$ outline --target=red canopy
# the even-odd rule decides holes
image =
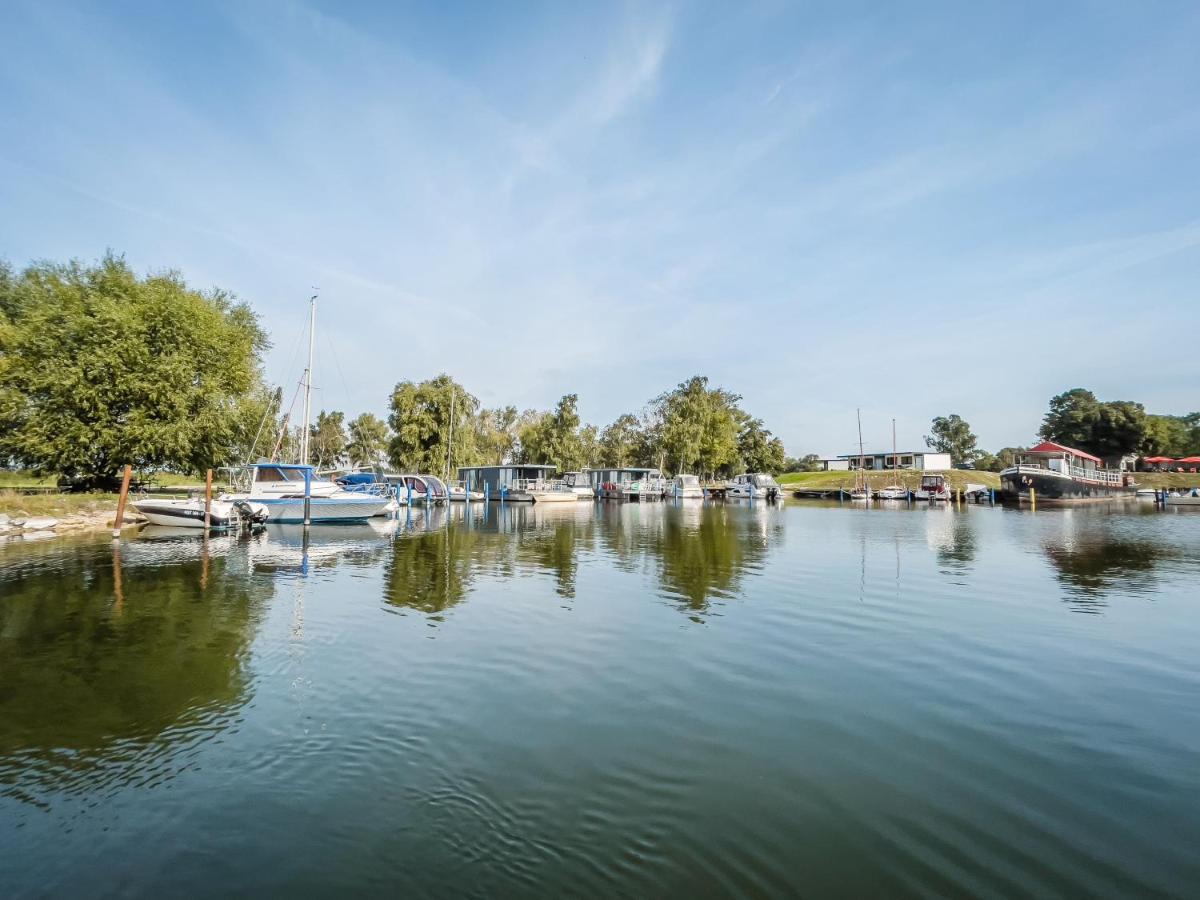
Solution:
[[[1176,460],[1174,461],[1181,463],[1200,463],[1200,456],[1192,456]]]
[[[1068,452],[1077,457],[1089,459],[1099,464],[1102,462],[1099,458],[1084,451],[1062,445],[1054,442],[1045,441],[1024,452],[1037,453]]]
[[[1160,456],[1148,457],[1144,458],[1144,462],[1151,463],[1158,463],[1175,462],[1174,458],[1171,458]]]

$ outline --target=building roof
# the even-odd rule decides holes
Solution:
[[[554,465],[548,464],[504,464],[502,465],[458,466],[459,471],[467,470],[481,470],[520,469],[531,469],[554,470],[558,467]]]
[[[1044,441],[1024,452],[1031,453],[1048,453],[1063,452],[1070,453],[1075,456],[1091,460],[1097,463],[1102,463],[1101,459],[1087,452],[1049,441]]]
[[[944,452],[927,449],[914,451],[910,450],[900,451],[879,451],[877,452],[865,451],[861,454],[857,453],[845,454],[827,459],[857,459],[860,455],[864,457],[876,457],[896,455],[901,456],[910,456],[938,454]]]

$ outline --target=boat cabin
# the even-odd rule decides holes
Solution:
[[[1101,459],[1087,452],[1049,441],[1045,441],[1017,455],[1016,463],[1017,467],[1041,468],[1072,478],[1111,484],[1123,484],[1123,475],[1118,471],[1107,469]]]
[[[250,493],[254,496],[277,497],[304,497],[307,482],[310,496],[325,496],[338,489],[334,482],[316,476],[314,467],[310,465],[269,462],[264,460],[248,466],[250,473]]]
[[[458,478],[463,484],[466,490],[480,492],[493,498],[499,498],[502,491],[506,493],[526,488],[549,481],[556,470],[556,466],[543,464],[510,464],[506,465],[471,466],[458,468]]]
[[[617,486],[629,484],[659,475],[658,470],[654,468],[636,467],[634,468],[605,468],[590,470],[590,476],[593,487],[609,484]]]
[[[396,487],[400,498],[404,499],[410,497],[413,503],[421,502],[442,503],[447,500],[448,494],[446,485],[436,476],[424,474],[387,475],[388,483]]]

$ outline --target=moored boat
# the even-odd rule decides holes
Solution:
[[[170,498],[144,498],[133,501],[131,505],[152,525],[188,528],[205,528],[205,502],[203,498],[174,499]],[[240,499],[236,500],[214,498],[210,503],[209,514],[209,529],[219,529],[265,523],[268,515],[266,506],[260,503]]]
[[[782,490],[771,474],[765,473],[749,473],[737,476],[727,483],[726,496],[732,498],[776,500],[782,497]]]
[[[677,499],[702,499],[704,495],[704,489],[700,482],[699,477],[693,474],[676,474],[667,484],[667,497]]]
[[[1017,503],[1030,501],[1063,502],[1119,499],[1136,497],[1136,488],[1129,474],[1116,470],[1109,470],[1101,459],[1087,452],[1049,441],[1045,441],[1019,455],[1016,464],[1002,471],[1000,475],[1003,499]]]
[[[578,499],[573,489],[560,480],[545,481],[541,480],[518,486],[518,493],[527,494],[530,500],[535,503],[549,503],[574,502]]]
[[[233,502],[243,500],[264,506],[267,511],[266,521],[274,523],[304,522],[306,499],[309,507],[309,522],[339,522],[360,521],[382,513],[387,509],[391,498],[386,492],[372,493],[345,490],[334,482],[316,477],[312,466],[307,465],[261,462],[250,465],[251,479],[249,490],[221,495],[220,500]]]
[[[904,500],[908,499],[908,490],[900,485],[889,485],[874,492],[874,498],[880,500]]]
[[[918,500],[934,502],[948,501],[952,499],[950,489],[946,477],[936,473],[923,473],[920,486],[914,493],[914,499]]]
[[[1182,493],[1175,491],[1171,491],[1166,494],[1163,500],[1164,506],[1181,507],[1200,507],[1200,488],[1193,488]]]
[[[589,470],[563,473],[562,482],[580,499],[592,499],[595,495],[595,489],[592,483]]]

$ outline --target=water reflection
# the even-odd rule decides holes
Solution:
[[[1154,593],[1156,582],[1155,570],[1162,561],[1174,558],[1177,554],[1174,548],[1143,539],[1124,539],[1100,532],[1076,538],[1049,542],[1043,548],[1066,591],[1066,601],[1075,612],[1098,613],[1108,606],[1107,595],[1117,591],[1124,595]]]
[[[418,510],[405,523],[385,567],[384,601],[393,608],[412,609],[435,617],[466,600],[482,574],[499,578],[551,574],[558,597],[574,599],[582,559],[591,553],[602,557],[621,572],[651,574],[660,582],[664,594],[690,615],[707,613],[711,600],[737,594],[741,573],[760,567],[772,543],[782,534],[782,511],[762,504],[751,507],[683,502],[675,504],[624,504],[486,505]]]
[[[230,542],[218,540],[206,561],[199,540],[164,548],[129,543],[112,550],[105,543],[61,544],[37,558],[0,570],[0,723],[0,791],[25,800],[51,792],[101,792],[129,784],[150,784],[172,776],[179,746],[205,740],[227,728],[250,694],[243,663],[273,585],[241,576]]]

